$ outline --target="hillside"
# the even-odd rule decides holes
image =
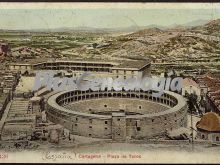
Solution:
[[[216,20],[210,21],[210,22],[204,25],[195,27],[196,28],[191,28],[196,31],[200,31],[202,33],[210,35],[215,35],[220,36],[220,19],[218,19]]]
[[[27,56],[22,54],[22,52],[17,52],[16,48],[25,47],[30,47],[34,50],[26,57],[30,58],[45,57],[59,57],[94,58],[115,60],[128,59],[142,59],[140,58],[164,59],[167,61],[174,61],[178,58],[185,59],[192,58],[196,59],[203,58],[207,59],[213,57],[216,59],[219,58],[220,50],[220,18],[201,25],[194,27],[180,26],[180,25],[167,28],[149,27],[144,29],[140,28],[137,28],[141,30],[130,33],[115,35],[103,32],[95,33],[85,32],[81,32],[37,33],[37,32],[26,35],[17,35],[21,33],[15,33],[13,37],[12,34],[2,34],[2,39],[7,38],[12,49],[12,57],[21,58],[21,60]],[[46,55],[44,49],[49,51]],[[35,51],[40,48],[40,53]],[[88,27],[83,29],[88,31]],[[134,28],[133,26],[128,29]],[[28,36],[30,40],[27,40]],[[10,62],[10,59],[6,60]],[[16,38],[16,40],[12,38]]]
[[[207,37],[210,35],[219,35],[220,29],[220,19],[212,21],[202,26],[191,28],[181,26],[177,26],[174,28],[165,29],[162,30],[158,28],[150,28],[142,30],[126,35],[117,37],[109,46],[104,48],[98,49],[99,54],[108,54],[108,57],[114,57],[131,58],[134,56],[144,57],[163,58],[170,60],[177,58],[186,58],[190,57],[197,58],[213,56],[217,56],[220,51],[220,42],[215,40],[211,40]]]

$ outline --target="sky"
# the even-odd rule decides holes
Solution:
[[[127,7],[125,4],[108,6],[104,5],[97,7],[99,5],[73,5],[72,7],[68,7],[60,5],[60,8],[58,4],[47,6],[49,5],[44,5],[36,7],[32,6],[23,6],[13,7],[7,6],[0,4],[0,29],[50,29],[64,27],[77,27],[84,26],[88,27],[105,28],[127,27],[132,26],[145,26],[155,24],[159,26],[167,26],[175,24],[186,24],[186,23],[198,20],[211,20],[220,18],[220,5],[211,4],[205,5],[204,4],[195,6],[194,4],[190,6],[189,4],[180,6],[170,5],[164,5],[160,4],[152,7],[140,3],[137,5],[127,4]]]

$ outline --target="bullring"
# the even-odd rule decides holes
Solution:
[[[115,90],[95,91],[90,90],[86,91],[75,91],[65,91],[55,94],[48,99],[47,104],[47,116],[51,122],[60,124],[70,131],[73,134],[82,136],[116,140],[137,139],[149,138],[162,135],[167,131],[177,129],[181,127],[185,127],[187,123],[187,107],[185,99],[181,96],[173,92],[165,91],[161,97],[152,97],[152,91],[113,91]]]

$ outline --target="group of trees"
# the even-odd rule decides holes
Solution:
[[[203,113],[201,109],[201,107],[204,107],[205,105],[205,103],[202,95],[199,101],[198,100],[198,96],[194,93],[189,94],[187,93],[186,95],[188,107],[188,112],[192,114],[196,114],[197,116],[197,114],[202,115]]]
[[[199,101],[198,99],[198,95],[197,97],[196,93],[192,93],[190,94],[186,92],[185,97],[186,95],[188,107],[188,112],[191,114],[202,115],[203,113],[202,109],[200,108],[205,108],[205,101],[203,97],[203,96],[202,94]],[[177,77],[177,72],[176,74],[175,70],[171,69],[171,72],[168,72],[168,70],[165,70],[164,75],[165,78],[170,77],[172,79],[176,77]],[[169,77],[169,73],[173,73],[170,75]],[[185,77],[183,76],[179,76],[183,78]]]

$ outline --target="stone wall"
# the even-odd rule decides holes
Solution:
[[[113,134],[112,131],[116,126],[112,124],[113,120],[112,115],[99,115],[90,113],[90,108],[89,104],[85,104],[87,105],[81,107],[81,110],[74,109],[68,109],[64,107],[68,107],[70,103],[73,104],[73,103],[82,104],[86,101],[100,99],[96,106],[100,110],[106,111],[107,107],[100,100],[108,98],[116,98],[121,101],[123,97],[128,97],[126,101],[132,100],[133,98],[148,102],[150,101],[156,104],[163,104],[164,106],[169,108],[163,111],[147,114],[143,114],[125,115],[125,123],[126,137],[134,139],[139,139],[152,136],[163,135],[166,131],[182,127],[186,127],[187,119],[187,106],[185,101],[180,95],[170,92],[166,92],[163,96],[159,98],[155,98],[151,96],[152,91],[144,92],[136,91],[128,92],[118,92],[114,91],[108,92],[96,92],[88,91],[84,92],[78,91],[72,91],[68,92],[62,92],[61,94],[57,94],[48,99],[47,114],[48,118],[53,122],[58,123],[62,125],[69,130],[74,134],[91,137],[96,137],[100,138],[111,139]],[[95,105],[92,105],[92,108],[95,108]],[[86,108],[82,111],[82,107]],[[118,111],[121,109],[119,107]],[[139,111],[136,109],[137,113]],[[126,95],[122,94],[126,93]]]

